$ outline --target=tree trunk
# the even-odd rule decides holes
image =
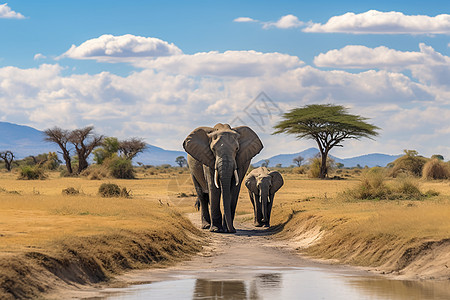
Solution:
[[[323,152],[325,153],[321,153],[321,162],[319,178],[324,180],[327,175],[327,152]]]

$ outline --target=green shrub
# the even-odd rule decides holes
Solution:
[[[131,197],[131,194],[125,187],[121,188],[116,184],[110,183],[103,183],[99,188],[99,194],[103,197],[123,197],[127,198]]]
[[[442,179],[446,179],[450,178],[450,168],[448,164],[437,158],[435,158],[428,161],[428,162],[424,164],[422,172],[422,176],[424,179],[431,180]]]
[[[24,166],[20,168],[19,176],[18,179],[25,180],[41,180],[46,178],[47,177],[45,173],[43,168],[37,165],[33,166]]]
[[[111,175],[116,178],[123,179],[134,179],[135,177],[135,172],[132,165],[131,160],[126,159],[118,157],[114,157],[114,158],[104,162],[104,164],[106,163],[110,172]]]

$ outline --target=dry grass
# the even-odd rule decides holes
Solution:
[[[22,298],[26,295],[33,297],[65,281],[79,283],[94,282],[107,279],[114,274],[133,268],[149,267],[156,262],[178,259],[201,249],[200,232],[181,216],[184,212],[194,212],[194,190],[189,173],[182,169],[170,168],[159,170],[155,168],[140,168],[134,181],[113,179],[95,181],[84,178],[60,178],[58,173],[49,173],[49,179],[37,181],[27,181],[17,180],[17,174],[0,172],[0,288],[0,298],[6,298],[13,289]],[[411,249],[423,246],[425,241],[440,241],[450,238],[450,185],[448,181],[427,181],[420,183],[423,190],[435,190],[440,194],[423,200],[353,201],[337,196],[343,192],[358,185],[359,179],[337,180],[309,180],[306,175],[284,173],[285,184],[275,197],[272,218],[272,223],[280,232],[278,236],[295,240],[310,231],[319,232],[322,237],[301,251],[317,257],[336,259],[341,262],[368,266],[389,265],[391,269],[398,268],[398,262],[405,261],[404,255]],[[99,186],[104,182],[113,183],[131,190],[132,198],[102,198],[97,194]],[[244,186],[237,207],[237,217],[252,219],[252,207]],[[61,191],[70,187],[80,191],[78,195],[63,195]],[[9,294],[5,290],[5,282],[9,282]]]
[[[76,178],[59,178],[57,174],[50,174],[50,179],[41,181],[21,181],[15,179],[15,175],[2,173],[0,181],[0,299],[36,297],[42,292],[65,283],[76,284],[91,283],[107,279],[116,274],[129,269],[148,267],[160,262],[168,262],[183,258],[201,249],[201,232],[182,216],[181,211],[194,211],[192,198],[177,198],[177,194],[182,187],[177,185],[178,178],[143,180],[107,180],[133,190],[133,198],[103,198],[96,194],[102,182]],[[62,190],[72,187],[81,192],[77,195],[63,195]]]
[[[450,259],[448,255],[450,232],[450,187],[449,181],[439,182],[422,182],[422,189],[426,190],[431,189],[439,192],[439,196],[434,196],[418,201],[414,199],[408,200],[351,201],[342,197],[335,197],[339,192],[356,187],[360,180],[337,181],[299,180],[286,180],[286,186],[279,191],[279,198],[274,201],[274,224],[280,224],[278,229],[282,229],[279,236],[296,242],[301,236],[308,237],[308,232],[315,232],[316,240],[306,248],[300,243],[303,252],[318,258],[332,259],[338,262],[366,266],[382,266],[386,270],[402,270],[429,250],[428,243],[445,244],[445,251],[435,250],[433,258],[435,261],[441,255],[446,255],[442,259],[448,263]],[[437,263],[431,259],[424,262],[422,267],[432,265],[441,269],[432,271],[430,277],[449,278],[450,274],[444,263]],[[315,194],[310,193],[311,189],[317,190]],[[412,257],[409,253],[415,253]]]

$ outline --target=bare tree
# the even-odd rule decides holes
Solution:
[[[72,174],[73,172],[71,161],[70,151],[69,144],[70,144],[69,137],[71,133],[70,131],[66,130],[60,128],[55,126],[52,129],[48,129],[44,131],[45,136],[44,140],[49,142],[53,142],[57,144],[61,149],[61,153],[65,162],[66,167],[69,174]]]
[[[139,153],[143,152],[147,147],[147,145],[142,139],[138,138],[130,138],[132,139],[120,141],[118,150],[122,157],[126,159],[131,160]]]
[[[298,168],[299,167],[301,166],[303,161],[304,161],[304,158],[301,156],[299,156],[295,158],[294,157],[293,161],[296,165],[297,163]]]
[[[4,160],[5,166],[8,172],[11,171],[12,165],[12,163],[14,159],[15,158],[13,153],[11,151],[7,150],[8,151],[0,152],[0,158]]]
[[[77,173],[80,173],[89,166],[87,159],[94,149],[102,144],[103,136],[94,134],[93,129],[94,131],[94,126],[89,126],[80,129],[76,129],[71,132],[69,136],[69,141],[74,145],[78,158],[78,169]]]

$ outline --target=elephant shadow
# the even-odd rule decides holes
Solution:
[[[197,279],[195,283],[194,291],[192,299],[196,300],[205,299],[231,299],[242,300],[249,299],[247,295],[247,290],[244,282],[236,280],[228,281],[212,281],[201,279]],[[251,299],[259,299],[259,297],[255,298],[252,297]]]

